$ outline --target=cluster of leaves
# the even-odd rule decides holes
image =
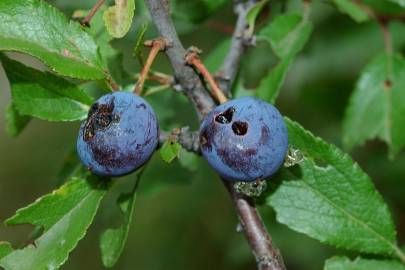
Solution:
[[[50,121],[76,121],[84,119],[90,106],[94,99],[83,86],[82,80],[94,81],[108,92],[111,79],[122,84],[121,75],[116,73],[120,54],[110,46],[111,39],[123,37],[130,30],[135,7],[135,1],[116,0],[114,6],[108,8],[93,19],[91,29],[85,29],[76,22],[70,21],[59,11],[47,3],[37,0],[2,0],[0,6],[0,50],[21,52],[35,57],[45,64],[50,71],[39,71],[13,60],[2,54],[0,59],[10,82],[12,99],[7,111],[7,129],[12,136],[17,136],[29,122],[32,117]],[[387,206],[367,175],[349,156],[336,147],[313,135],[297,123],[286,118],[291,146],[301,151],[305,160],[291,169],[284,169],[281,175],[285,178],[273,193],[264,198],[265,204],[274,208],[277,214],[277,220],[294,230],[303,233],[324,243],[367,255],[375,255],[374,259],[358,258],[352,261],[345,257],[334,257],[326,262],[325,269],[405,269],[405,255],[397,245],[395,227]],[[8,242],[0,242],[0,266],[11,270],[36,269],[58,269],[67,259],[69,254],[83,237],[91,224],[102,199],[113,183],[108,179],[101,179],[88,174],[76,160],[73,164],[66,164],[64,174],[66,183],[50,194],[44,196],[25,208],[19,209],[14,216],[6,220],[6,225],[33,224],[38,232],[32,243],[21,249],[13,249]],[[405,95],[402,90],[405,67],[401,55],[382,53],[367,66],[361,75],[351,98],[344,123],[344,142],[347,148],[378,136],[390,145],[391,154],[395,155],[405,143],[405,138],[399,130],[405,123]],[[261,82],[255,91],[246,91],[241,84],[235,86],[234,96],[250,94],[271,102],[275,101],[296,55],[301,51],[310,37],[313,28],[307,7],[303,15],[287,12],[272,18],[270,22],[257,31],[257,42],[267,42],[279,60]],[[124,247],[132,218],[139,179],[145,176],[139,171],[132,191],[121,195],[118,199],[118,204],[123,214],[123,221],[120,227],[106,230],[101,237],[100,245],[104,266],[111,267],[116,263]],[[195,24],[220,7],[225,1],[206,0],[199,2],[198,14],[180,11],[194,9],[194,1],[174,1],[174,16]],[[155,156],[144,171],[146,175],[156,168],[179,171],[179,166],[172,167],[183,150],[172,138],[163,145],[160,154],[165,163]],[[334,0],[336,6],[359,23],[369,20],[369,15],[359,6],[348,0]],[[222,58],[229,46],[229,40],[225,40],[206,60],[208,67],[212,70],[219,68],[218,59]],[[254,6],[248,14],[249,31],[254,31],[256,18],[268,1],[263,0]],[[135,54],[139,55],[139,46],[147,28],[141,27],[135,47]],[[405,6],[404,0],[390,0],[387,7]],[[192,168],[192,157],[179,162],[185,167]],[[133,89],[123,85],[123,89]]]

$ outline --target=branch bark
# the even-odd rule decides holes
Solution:
[[[180,41],[170,16],[169,10],[170,2],[167,0],[144,0],[150,12],[153,21],[158,31],[162,37],[167,39],[169,44],[165,51],[174,70],[176,80],[182,87],[186,96],[190,99],[196,109],[197,113],[201,119],[213,109],[215,105],[209,94],[205,89],[199,77],[195,73],[192,67],[186,65],[185,60],[186,51]]]
[[[260,215],[256,207],[253,199],[242,194],[236,192],[231,182],[224,180],[223,182],[231,196],[239,218],[244,233],[255,257],[257,265],[259,270],[284,270],[286,269],[280,252],[273,242],[263,223]]]
[[[215,104],[213,100],[206,90],[200,79],[191,67],[187,66],[185,62],[185,56],[186,52],[179,39],[170,16],[169,9],[170,4],[168,0],[145,0],[153,21],[160,35],[171,43],[165,52],[169,59],[174,70],[175,76],[182,87],[183,91],[193,104],[200,118],[205,115],[214,108]],[[236,192],[232,183],[224,180],[224,184],[228,190],[243,228],[243,232],[249,244],[256,259],[258,269],[263,270],[284,270],[285,268],[281,255],[276,246],[272,243],[271,238],[266,229],[252,199]],[[236,75],[243,50],[240,46],[240,39],[235,39],[236,44],[232,44],[232,50],[225,59],[223,66],[228,74],[232,75],[229,79],[227,85],[224,89],[229,90]],[[188,140],[196,143],[195,135],[193,140]]]
[[[245,3],[239,0],[234,0],[234,10],[237,15],[237,19],[234,31],[232,36],[231,45],[220,70],[217,74],[217,78],[220,89],[222,89],[225,95],[230,96],[231,87],[237,75],[239,68],[241,59],[246,49],[252,42],[252,36],[246,31],[248,27],[248,23],[246,19],[246,16],[251,7],[255,4],[256,0],[251,0]]]
[[[190,131],[188,126],[180,128],[179,128],[171,132],[166,132],[160,131],[159,138],[159,142],[162,146],[167,139],[174,134],[176,137],[176,141],[186,150],[190,152],[193,152],[197,154],[201,154],[200,150],[199,137],[199,132],[197,131]]]

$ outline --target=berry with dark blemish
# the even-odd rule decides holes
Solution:
[[[204,118],[200,128],[200,136],[201,150],[203,155],[211,166],[224,178],[228,180],[239,181],[254,181],[267,178],[274,174],[283,163],[287,152],[288,144],[287,130],[282,116],[275,107],[259,99],[250,97],[245,97],[230,101],[217,107]]]
[[[150,157],[156,148],[158,143],[158,125],[156,116],[149,104],[142,98],[131,93],[123,92],[115,92],[103,96],[94,103],[91,107],[88,114],[87,120],[81,125],[77,142],[77,148],[78,154],[83,164],[95,174],[103,176],[119,176],[127,174],[135,170],[145,163]]]

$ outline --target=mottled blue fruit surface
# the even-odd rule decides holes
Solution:
[[[138,96],[131,93],[121,92],[115,92],[103,96],[94,103],[89,111],[87,120],[81,125],[77,142],[77,150],[81,160],[87,168],[97,175],[106,176],[118,176],[127,174],[133,171],[145,163],[150,157],[156,148],[158,143],[158,124],[155,114],[150,106],[145,100]]]
[[[252,181],[267,178],[276,172],[283,162],[287,153],[288,143],[288,139],[287,130],[283,118],[275,107],[259,99],[248,97],[245,97],[230,101],[217,107],[205,117],[200,128],[200,138],[201,148],[203,155],[211,166],[224,178],[228,180],[243,181]]]

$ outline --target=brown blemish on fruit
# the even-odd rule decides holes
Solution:
[[[94,103],[90,108],[85,126],[83,135],[84,141],[88,141],[92,139],[98,130],[105,130],[110,126],[112,122],[119,122],[119,115],[113,115],[112,113],[114,109],[114,97],[108,104],[104,104]]]

